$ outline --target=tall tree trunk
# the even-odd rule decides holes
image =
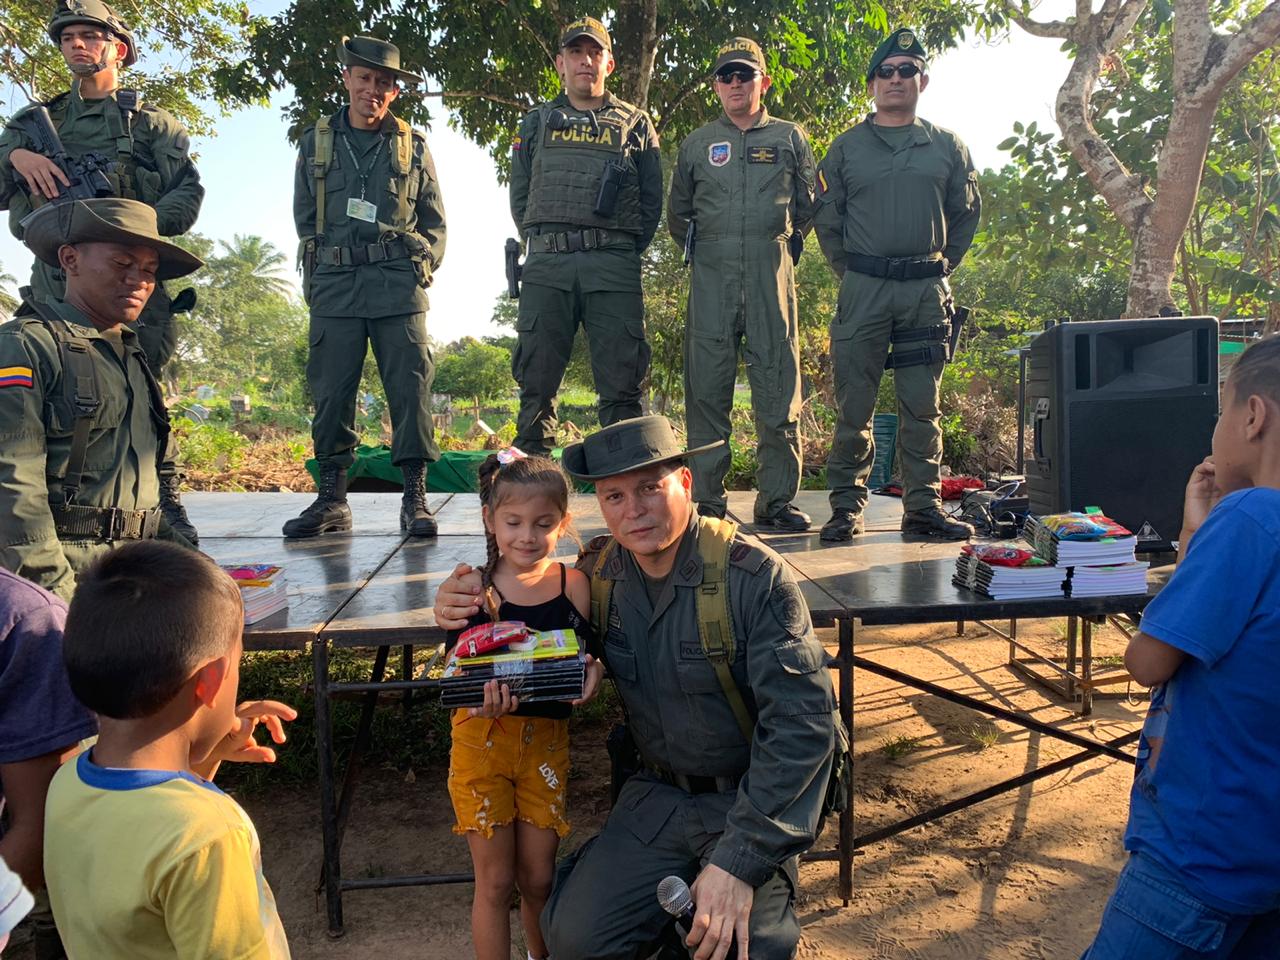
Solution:
[[[612,36],[617,64],[612,85],[619,96],[643,109],[648,107],[650,84],[655,64],[658,45],[657,18],[658,0],[635,0],[618,5]]]

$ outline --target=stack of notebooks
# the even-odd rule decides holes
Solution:
[[[1068,596],[1073,597],[1113,596],[1145,593],[1148,563],[1135,560],[1136,537],[1126,528],[1092,508],[1089,512],[1056,514],[1029,518],[1022,533],[1026,543],[1016,542],[965,545],[957,562],[953,583],[997,600]]]
[[[1051,564],[1016,542],[1002,542],[989,544],[965,544],[958,559],[953,583],[997,600],[1063,596],[1068,570]]]
[[[452,651],[441,678],[441,705],[448,708],[480,706],[483,702],[483,686],[488,680],[497,679],[524,703],[544,701],[570,701],[581,697],[585,674],[585,659],[573,629],[549,631],[530,631],[526,639],[511,643],[504,648],[473,656],[459,656],[458,646]]]
[[[247,564],[222,567],[240,587],[244,610],[244,622],[246,626],[261,620],[288,606],[287,590],[283,568],[269,564]]]

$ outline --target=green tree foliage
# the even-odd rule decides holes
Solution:
[[[473,3],[424,0],[296,0],[279,17],[255,19],[248,57],[224,64],[215,75],[219,95],[244,102],[265,102],[272,93],[292,86],[296,96],[287,109],[295,136],[320,113],[334,110],[343,102],[336,74],[338,39],[344,34],[370,32],[396,41],[404,62],[432,77],[428,97],[441,96],[459,130],[475,142],[489,146],[504,171],[518,119],[531,105],[554,96],[561,88],[554,64],[559,31],[580,12],[576,7],[533,0],[479,0]],[[617,68],[609,86],[619,97],[648,107],[662,136],[675,142],[720,110],[706,78],[718,44],[734,33],[753,35],[765,46],[774,83],[770,109],[805,124],[820,142],[842,129],[865,101],[862,79],[871,51],[894,23],[913,23],[931,50],[949,46],[976,7],[947,0],[907,0],[884,7],[875,0],[822,0],[799,4],[789,0],[752,0],[731,10],[696,0],[620,0],[591,12],[602,15],[611,28]],[[426,100],[405,96],[397,107],[405,116],[423,123],[431,117]]]
[[[231,243],[220,242],[222,253],[218,254],[212,241],[198,234],[190,234],[178,241],[207,261],[205,267],[191,278],[199,300],[190,314],[179,315],[179,342],[174,364],[178,379],[188,385],[198,381],[270,396],[276,403],[301,411],[307,403],[303,391],[308,313],[279,272],[285,257],[269,243],[256,236],[236,236]]]
[[[0,317],[9,317],[18,306],[18,300],[10,294],[8,288],[16,287],[17,281],[15,277],[5,272],[2,265],[0,265]]]
[[[209,99],[219,99],[211,79],[215,65],[238,59],[250,20],[247,4],[230,0],[136,0],[114,6],[134,33],[140,60],[124,74],[124,85],[140,88],[145,99],[176,114],[194,134],[208,134],[214,131]],[[0,10],[0,75],[34,99],[46,99],[68,88],[70,77],[60,52],[45,32],[53,7],[51,0],[8,0]]]
[[[1217,108],[1206,162],[1189,225],[1180,245],[1174,290],[1186,313],[1227,315],[1265,312],[1267,302],[1280,299],[1280,209],[1280,174],[1276,174],[1280,132],[1275,106],[1280,94],[1280,54],[1272,48],[1251,61],[1231,83]],[[1015,122],[1012,134],[998,146],[1009,152],[1011,163],[999,173],[983,177],[984,227],[978,244],[986,256],[1070,271],[1087,278],[1130,264],[1134,243],[1056,132]],[[1149,196],[1160,192],[1160,150],[1168,132],[1174,104],[1174,65],[1169,5],[1155,3],[1143,16],[1124,48],[1108,59],[1090,104],[1093,127],[1126,169],[1140,179]],[[1261,4],[1249,2],[1243,16],[1255,14]],[[1218,17],[1234,22],[1225,6]]]
[[[511,392],[513,385],[511,375],[511,354],[509,350],[468,337],[450,345],[438,362],[433,387],[434,391],[459,399],[466,398],[471,400],[477,416],[483,403]]]

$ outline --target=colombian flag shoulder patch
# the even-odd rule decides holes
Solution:
[[[33,375],[32,368],[23,366],[0,367],[0,388],[11,387],[22,387],[31,388],[33,384]]]

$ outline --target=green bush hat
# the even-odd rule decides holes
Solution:
[[[55,45],[60,45],[62,29],[73,24],[86,24],[102,28],[125,43],[128,51],[121,65],[126,68],[137,61],[136,45],[132,33],[111,7],[100,0],[60,0],[47,26],[48,34]]]
[[[687,458],[723,445],[723,440],[686,450],[677,440],[670,422],[666,417],[654,415],[620,421],[587,436],[580,442],[565,447],[562,456],[562,465],[577,480],[596,481],[642,468]]]
[[[876,70],[889,56],[904,55],[920,60],[923,65],[927,64],[927,54],[913,30],[901,27],[881,42],[872,55],[866,74],[866,80],[870,82]]]
[[[759,44],[752,39],[744,37],[733,37],[719,48],[712,71],[713,75],[730,64],[740,64],[758,70],[762,75],[765,71],[765,60],[763,52]]]
[[[422,77],[401,68],[399,48],[394,44],[369,36],[343,36],[340,43],[339,60],[346,67],[362,66],[384,71],[393,74],[396,78],[415,83],[424,82]]]
[[[97,198],[66,203],[46,203],[22,220],[24,242],[40,260],[54,267],[59,267],[58,251],[64,245],[88,242],[104,242],[146,246],[157,251],[159,260],[156,276],[159,281],[188,275],[203,266],[202,260],[184,249],[161,238],[158,232],[155,208],[139,201],[120,198]]]
[[[560,48],[566,47],[579,37],[586,36],[600,45],[602,49],[611,52],[611,39],[607,30],[601,21],[593,17],[586,16],[576,19],[567,25],[562,33],[560,40]]]

